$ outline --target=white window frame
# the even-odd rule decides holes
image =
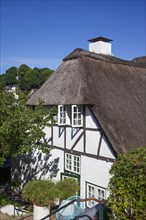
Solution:
[[[69,125],[70,124],[69,111],[69,107],[65,105],[58,105],[58,125],[62,126],[63,125]]]
[[[82,127],[83,125],[83,107],[80,105],[72,105],[72,127]]]
[[[86,194],[87,198],[95,198],[99,200],[107,199],[106,198],[106,189],[102,187],[95,185],[91,183],[86,182]],[[86,202],[88,208],[89,206],[89,208],[97,204],[97,202],[93,200],[89,201]]]
[[[65,153],[65,170],[69,171],[73,173],[80,174],[80,156],[67,153]]]

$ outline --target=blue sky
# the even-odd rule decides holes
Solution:
[[[13,66],[19,67],[22,64],[26,64],[32,68],[37,67],[47,67],[54,70],[61,64],[63,58],[76,48],[82,48],[88,50],[88,42],[87,40],[95,37],[102,36],[113,39],[112,46],[114,55],[120,58],[130,60],[137,57],[146,55],[146,0],[75,0],[32,0],[0,0],[1,5],[0,34],[0,73],[4,73],[9,68]]]

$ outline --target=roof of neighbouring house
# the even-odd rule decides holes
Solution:
[[[48,79],[42,86],[29,100],[27,104],[30,105],[37,105],[40,99],[44,99],[45,105],[56,105],[61,104],[66,105],[75,104],[92,105],[93,111],[99,122],[117,153],[124,153],[142,146],[146,146],[146,132],[145,128],[146,116],[146,92],[145,88],[146,80],[146,57],[137,58],[131,61],[122,60],[113,56],[101,55],[78,48],[63,59],[63,63],[59,67]]]

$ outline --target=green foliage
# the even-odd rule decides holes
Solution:
[[[14,205],[18,207],[20,207],[20,204],[18,202],[11,199],[9,197],[6,193],[1,193],[0,196],[0,207],[4,206],[9,205],[9,204]]]
[[[5,73],[5,74],[0,75],[0,82],[4,83],[6,85],[12,85],[17,84],[19,89],[23,91],[29,91],[33,88],[40,88],[40,87],[47,79],[52,73],[53,71],[48,68],[39,68],[41,69],[34,67],[36,68],[32,69],[25,64],[22,64],[19,68],[13,67],[9,68]]]
[[[0,207],[3,206],[7,205],[11,203],[11,201],[7,195],[3,193],[1,193],[0,196]]]
[[[76,194],[79,190],[79,185],[77,181],[75,179],[71,178],[65,178],[64,180],[60,180],[60,181],[56,183],[56,187],[58,191],[58,198],[62,200],[65,199],[66,199],[74,195],[76,195]]]
[[[16,188],[20,187],[20,182],[18,180],[14,180],[12,181],[11,182],[11,187]]]
[[[47,69],[43,69],[33,68],[35,69],[30,69],[30,70],[26,72],[22,79],[20,81],[20,88],[21,90],[25,90],[29,91],[33,88],[39,88],[47,79],[51,74],[53,72],[51,71],[50,70],[46,68]]]
[[[9,68],[6,72],[6,73],[1,76],[1,80],[0,81],[4,83],[6,84],[4,85],[12,85],[16,84],[17,68],[13,66],[14,67]]]
[[[26,73],[27,72],[32,69],[25,64],[23,64],[19,66],[18,71],[18,75],[20,78],[24,78],[23,77]]]
[[[8,156],[16,157],[25,153],[26,152],[31,152],[34,148],[38,148],[44,152],[49,152],[50,148],[45,138],[45,133],[43,130],[46,126],[50,126],[53,122],[54,111],[49,112],[47,108],[43,106],[43,103],[40,103],[35,109],[26,107],[24,100],[16,100],[12,94],[5,91],[4,86],[0,85],[0,114],[0,164],[2,165],[5,160]]]
[[[109,187],[110,194],[109,199],[109,206],[111,207],[113,214],[116,218],[113,219],[128,220],[142,220],[146,219],[146,147],[143,148],[140,148],[127,154],[124,154],[118,157],[114,163],[110,171],[110,173],[112,176],[110,180]]]
[[[24,188],[22,193],[24,198],[25,199],[29,201],[38,206],[46,206],[53,205],[54,203],[54,201],[57,197],[57,191],[55,187],[55,183],[50,180],[32,180],[32,181],[26,184]]]
[[[44,206],[53,205],[55,200],[58,199],[66,199],[70,197],[71,196],[75,195],[78,190],[79,190],[79,186],[76,180],[72,178],[66,178],[66,179],[58,181],[57,183],[52,182],[51,180],[33,180],[25,185],[24,188],[22,192],[24,199],[25,199],[31,202],[36,205],[40,206]]]

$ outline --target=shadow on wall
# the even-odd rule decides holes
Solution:
[[[12,159],[11,179],[11,181],[15,181],[19,183],[21,186],[22,187],[28,182],[33,179],[51,179],[56,177],[59,170],[59,157],[51,159],[52,155],[50,154],[47,155],[38,151],[33,152],[35,153],[27,153],[21,157]]]

